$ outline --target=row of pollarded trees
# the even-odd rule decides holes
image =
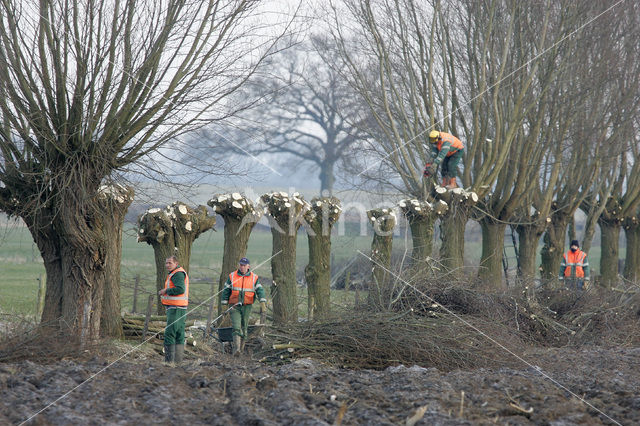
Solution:
[[[623,227],[628,240],[626,278],[638,278],[637,216],[640,204],[638,138],[640,131],[640,5],[636,3],[606,4],[565,0],[551,4],[510,0],[498,2],[455,0],[450,2],[405,0],[387,1],[346,0],[342,6],[333,5],[327,14],[330,38],[336,50],[331,55],[369,111],[373,141],[361,156],[360,175],[368,182],[375,182],[421,200],[427,200],[429,190],[420,176],[428,155],[425,148],[426,133],[435,128],[456,134],[466,143],[461,178],[463,186],[479,196],[478,208],[457,210],[457,214],[444,217],[441,224],[451,250],[446,254],[461,266],[465,226],[469,220],[477,220],[483,229],[483,242],[480,278],[499,286],[505,228],[509,224],[516,226],[521,247],[520,276],[527,278],[536,274],[535,255],[539,241],[543,238],[542,262],[543,278],[556,277],[568,230],[579,207],[587,213],[588,225],[583,244],[588,247],[597,223],[601,227],[604,250],[600,268],[603,282],[608,285],[616,280],[618,233]]]
[[[298,320],[296,265],[296,243],[298,230],[303,225],[308,236],[309,262],[304,271],[308,292],[308,310],[310,318],[326,316],[330,311],[331,255],[331,239],[332,229],[342,213],[341,202],[336,197],[317,197],[308,202],[298,193],[272,192],[261,196],[257,203],[238,193],[215,195],[208,203],[224,220],[224,251],[218,286],[219,295],[229,274],[234,271],[240,258],[246,256],[251,230],[265,213],[271,228],[273,245],[270,260],[271,268],[274,321],[278,323],[294,322]],[[188,271],[192,243],[200,234],[214,227],[215,217],[209,216],[205,207],[192,208],[179,201],[162,209],[153,207],[142,214],[138,222],[138,241],[150,244],[154,249],[157,275],[156,288],[162,289],[166,275],[164,260],[171,255],[176,255],[184,268]],[[413,241],[412,266],[418,270],[428,266],[432,253],[433,229],[437,219],[442,219],[443,243],[440,254],[444,266],[451,270],[458,270],[459,258],[450,255],[452,250],[447,243],[446,219],[459,214],[460,209],[468,210],[478,202],[476,194],[460,189],[448,190],[435,185],[428,201],[404,200],[399,205],[412,231]],[[369,303],[375,307],[385,307],[390,297],[395,291],[392,286],[390,267],[392,234],[397,222],[393,208],[371,210],[367,212],[374,231],[371,253],[372,271],[369,287]],[[158,312],[162,313],[162,305],[158,302]],[[218,310],[223,309],[218,298]],[[254,262],[254,268],[261,263]]]
[[[340,201],[336,198],[318,197],[308,202],[297,193],[274,192],[262,195],[256,204],[240,193],[222,194],[213,197],[208,203],[224,220],[224,252],[218,287],[220,293],[230,273],[236,269],[238,260],[246,255],[251,231],[263,214],[269,219],[273,239],[272,256],[264,262],[270,261],[271,268],[274,321],[278,323],[294,322],[298,320],[296,265],[296,237],[301,225],[306,229],[309,246],[309,263],[305,269],[305,277],[308,288],[308,311],[311,318],[329,314],[331,271],[331,232],[341,213]],[[456,251],[465,245],[456,238],[461,234],[449,228],[458,226],[478,206],[479,200],[476,193],[460,188],[449,190],[434,184],[426,200],[406,199],[399,202],[398,207],[406,219],[412,235],[413,249],[410,257],[412,269],[418,273],[431,269],[434,228],[439,220],[441,240],[439,268],[450,277],[463,275],[463,253]],[[155,208],[147,210],[139,219],[138,239],[154,246],[157,270],[157,288],[163,288],[165,275],[164,258],[176,254],[182,266],[188,270],[191,246],[196,237],[215,225],[215,217],[209,216],[204,205],[194,209],[178,202],[163,209]],[[398,223],[393,207],[369,210],[367,214],[374,231],[370,255],[372,271],[369,283],[368,304],[377,308],[386,308],[404,287],[391,269],[391,252],[393,232]],[[535,249],[519,251],[519,264],[532,262],[537,254]],[[503,238],[482,226],[483,241]],[[480,267],[479,278],[487,276]],[[552,217],[544,221],[551,225]],[[218,311],[222,307],[218,297]],[[158,303],[159,314],[163,307]]]
[[[341,214],[341,207],[338,199],[331,197],[317,197],[308,202],[298,193],[273,192],[262,196],[257,204],[240,193],[219,194],[207,202],[224,220],[224,251],[218,287],[219,295],[230,273],[236,269],[239,259],[246,255],[250,234],[255,225],[266,212],[271,227],[273,239],[273,253],[270,259],[272,276],[272,290],[274,321],[280,323],[297,321],[296,239],[300,226],[305,225],[309,242],[309,263],[304,271],[308,289],[309,316],[323,316],[329,312],[331,230]],[[215,226],[215,217],[210,216],[203,205],[194,210],[179,201],[163,209],[153,207],[139,217],[138,240],[150,244],[154,249],[157,277],[156,288],[163,288],[166,274],[164,262],[169,255],[176,255],[184,268],[188,271],[192,243],[201,233]],[[158,302],[158,312],[162,313],[163,307]],[[222,309],[218,296],[218,311]],[[254,261],[254,268],[260,264]]]

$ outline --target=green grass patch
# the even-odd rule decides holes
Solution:
[[[45,271],[41,257],[27,228],[10,224],[0,226],[0,260],[3,264],[2,271],[3,279],[0,283],[0,312],[22,315],[31,315],[35,314],[39,277],[44,277]],[[133,310],[133,296],[136,279],[139,283],[136,310],[143,313],[146,308],[149,294],[155,294],[155,280],[156,274],[153,248],[145,243],[137,243],[134,225],[128,224],[123,236],[123,249],[121,267],[121,299],[122,309],[129,312]],[[203,234],[194,242],[190,262],[190,275],[191,283],[190,294],[192,301],[203,301],[211,296],[211,282],[218,283],[223,252],[223,233],[210,231]],[[250,239],[247,255],[251,260],[254,267],[259,266],[256,271],[261,276],[270,278],[271,274],[269,259],[272,253],[272,237],[270,231],[254,230]],[[367,251],[371,242],[371,236],[334,236],[332,243],[332,260],[338,265],[358,255],[358,250]],[[300,278],[308,260],[307,235],[301,230],[297,239],[297,268]],[[306,289],[298,293],[301,316],[306,316]],[[336,303],[341,303],[346,297],[336,290]],[[206,310],[204,306],[196,314],[206,316]]]

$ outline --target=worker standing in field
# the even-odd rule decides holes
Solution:
[[[188,303],[189,285],[189,279],[185,270],[179,266],[177,256],[171,256],[166,259],[165,264],[168,274],[165,283],[165,287],[159,291],[162,304],[166,306],[167,320],[164,337],[165,362],[174,362],[177,364],[182,363],[184,352],[186,315]]]
[[[432,163],[428,164],[425,170],[425,176],[431,176],[436,174],[438,166],[442,163],[442,167],[441,171],[442,177],[442,185],[448,189],[457,188],[457,167],[463,156],[464,152],[464,145],[458,138],[448,133],[434,130],[429,133],[429,140],[431,144],[432,155],[434,159]]]
[[[264,288],[260,283],[258,275],[254,273],[250,270],[250,262],[248,258],[244,257],[239,260],[238,269],[229,275],[222,293],[221,300],[221,305],[232,305],[230,312],[233,331],[233,354],[238,355],[244,348],[244,344],[248,331],[249,320],[256,294],[259,300],[261,309],[261,313],[266,312],[266,296]]]
[[[571,240],[570,249],[563,256],[560,268],[559,277],[560,281],[564,281],[565,288],[571,289],[576,288],[580,290],[586,290],[590,280],[590,269],[587,257],[587,254],[579,249],[579,244],[577,240]]]

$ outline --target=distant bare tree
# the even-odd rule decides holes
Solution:
[[[295,169],[302,164],[319,168],[320,192],[326,195],[333,194],[336,168],[341,160],[352,153],[354,147],[363,139],[364,133],[360,128],[363,110],[352,90],[342,75],[328,65],[318,51],[328,49],[325,43],[316,37],[313,42],[304,43],[271,57],[261,73],[250,81],[242,95],[261,100],[254,107],[243,112],[234,129],[204,132],[203,137],[213,139],[220,138],[221,133],[225,133],[227,141],[223,149],[241,155],[280,154],[276,167]]]

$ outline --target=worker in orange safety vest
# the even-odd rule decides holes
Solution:
[[[165,261],[165,266],[168,272],[164,288],[157,293],[161,296],[161,302],[166,308],[167,318],[167,322],[164,334],[165,362],[174,362],[178,364],[182,362],[184,353],[185,333],[186,315],[188,303],[189,287],[189,279],[185,270],[179,266],[177,256],[170,256]]]
[[[249,320],[251,313],[253,304],[257,296],[260,303],[261,313],[266,313],[266,294],[264,288],[260,283],[258,275],[250,270],[250,262],[248,258],[244,257],[239,260],[238,269],[230,274],[222,293],[221,300],[222,306],[231,305],[230,313],[233,331],[233,354],[238,355],[243,350],[248,331]]]
[[[563,256],[560,268],[559,276],[559,280],[564,282],[565,287],[569,289],[576,288],[580,290],[586,290],[590,281],[590,269],[588,261],[587,254],[579,249],[579,244],[577,240],[571,240],[570,249]]]
[[[458,138],[449,133],[433,130],[429,134],[433,159],[432,163],[428,163],[424,172],[424,176],[434,176],[440,163],[442,163],[442,167],[441,171],[442,177],[442,186],[448,189],[452,189],[457,188],[457,167],[463,156],[464,152],[464,145]]]

